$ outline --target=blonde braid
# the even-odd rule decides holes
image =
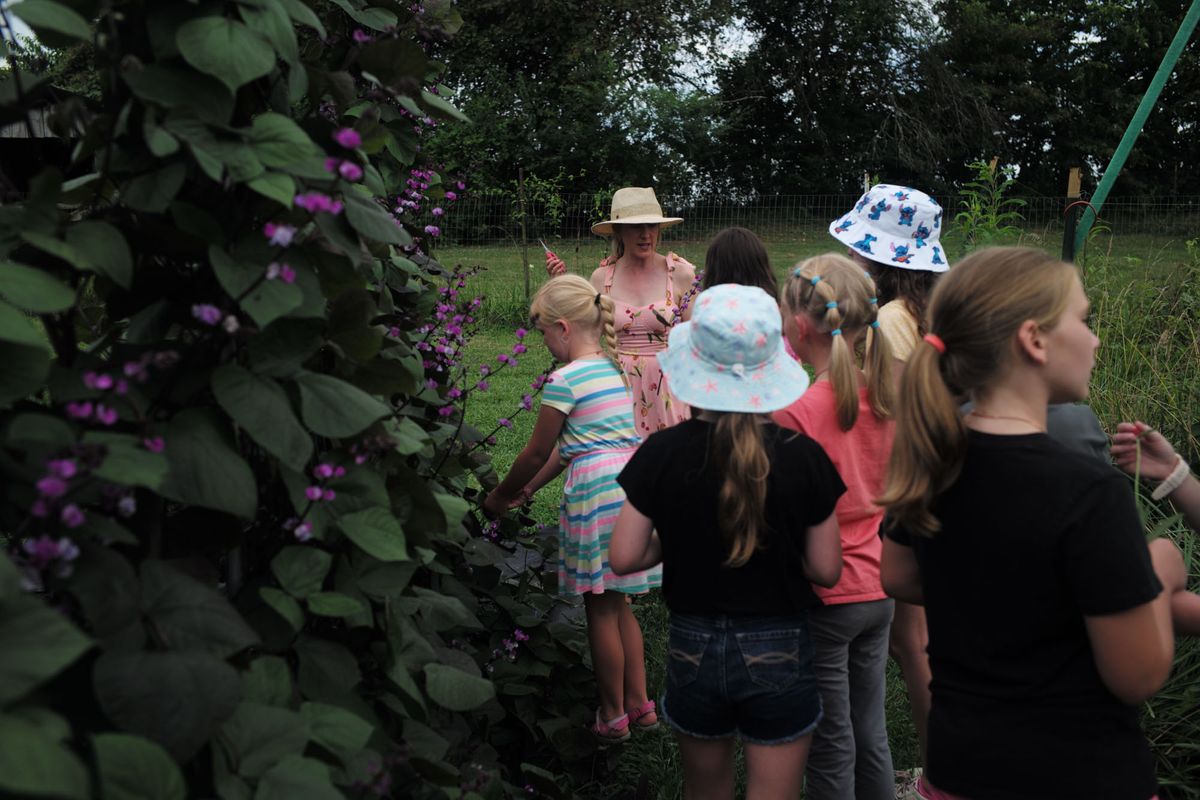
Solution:
[[[615,329],[615,304],[611,297],[606,294],[600,294],[598,301],[602,331],[602,343],[607,355],[618,371],[626,388],[630,388],[629,382],[618,356],[618,341]]]
[[[892,372],[892,353],[890,345],[878,321],[879,309],[876,285],[869,273],[863,272],[864,280],[870,288],[869,311],[869,325],[864,362],[864,370],[867,376],[868,400],[874,415],[879,419],[886,419],[892,416],[896,387]]]

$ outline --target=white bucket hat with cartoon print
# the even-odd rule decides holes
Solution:
[[[877,184],[869,189],[851,209],[830,223],[829,232],[836,239],[872,261],[891,267],[944,273],[949,267],[948,260],[939,240],[944,220],[942,207],[926,193],[907,187],[888,184]]]

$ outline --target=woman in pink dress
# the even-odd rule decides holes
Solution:
[[[688,407],[673,398],[654,354],[666,348],[670,328],[691,316],[687,305],[695,286],[695,267],[674,253],[658,254],[657,249],[659,233],[662,228],[682,222],[681,218],[665,216],[652,188],[626,187],[613,194],[610,218],[591,226],[594,233],[612,236],[613,251],[592,274],[591,282],[598,292],[608,295],[614,300],[619,362],[629,381],[633,396],[635,420],[638,432],[643,437],[688,418]],[[547,253],[547,271],[552,277],[566,272],[566,265],[552,253]]]

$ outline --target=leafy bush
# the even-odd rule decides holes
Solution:
[[[988,162],[980,160],[967,165],[975,174],[975,178],[962,186],[961,191],[963,198],[960,202],[963,210],[955,215],[954,220],[964,241],[966,252],[993,244],[1001,244],[1003,239],[1012,237],[1022,233],[1017,223],[1023,218],[1017,209],[1024,205],[1026,201],[1005,196],[1014,182],[1012,167],[998,167]]]
[[[71,146],[70,162],[38,172],[23,203],[0,208],[0,530],[10,558],[0,559],[0,793],[6,796],[274,798],[496,796],[565,791],[550,769],[590,750],[582,725],[592,688],[581,630],[538,575],[544,541],[510,523],[479,526],[471,512],[472,484],[494,484],[485,434],[462,423],[463,406],[488,385],[457,362],[483,300],[467,296],[468,272],[446,272],[426,251],[462,187],[420,160],[421,130],[461,116],[438,91],[441,66],[426,51],[462,23],[449,2],[254,0],[239,3],[28,0],[12,8],[49,47],[90,47],[101,97],[86,104],[32,70],[0,74],[0,118],[11,122],[44,108]],[[523,355],[519,336],[498,370]]]

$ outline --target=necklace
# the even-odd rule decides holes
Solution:
[[[1014,421],[1030,425],[1039,432],[1045,433],[1045,426],[1040,424],[1033,420],[1026,418],[1017,416],[988,414],[974,409],[967,413],[969,415],[984,419]]]

